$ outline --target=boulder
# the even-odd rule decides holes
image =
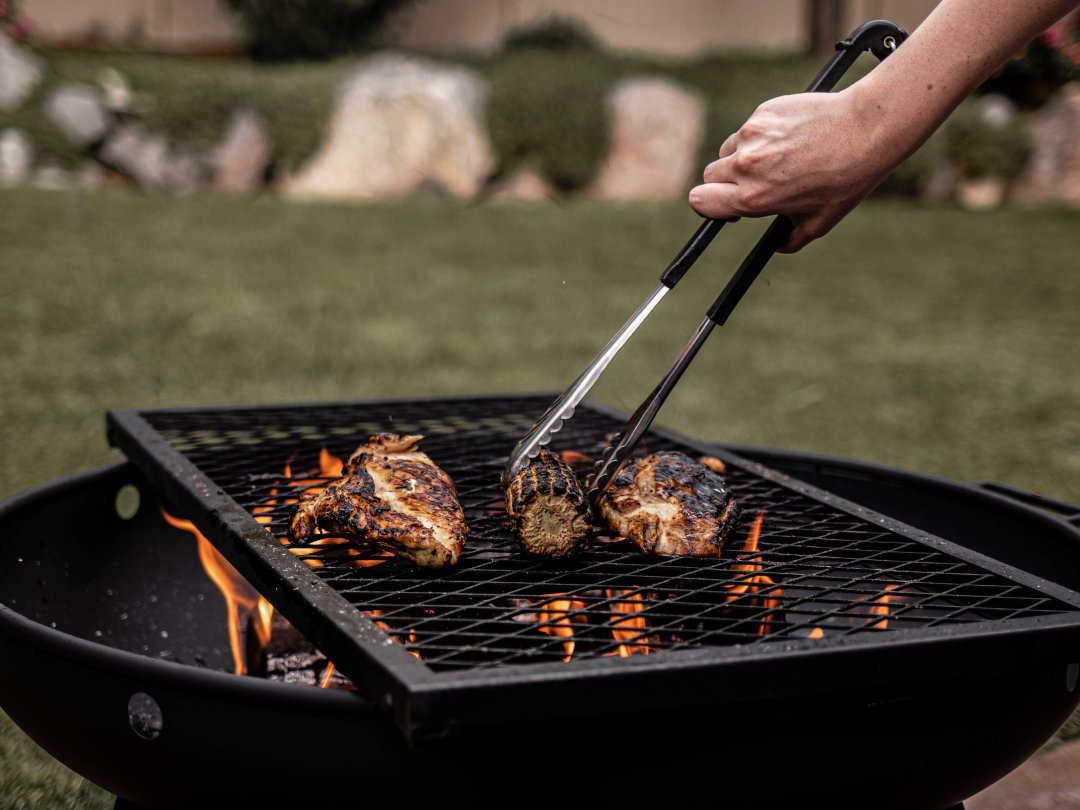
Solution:
[[[493,185],[489,193],[490,199],[502,201],[507,200],[524,200],[529,201],[550,200],[558,196],[556,191],[537,169],[525,166],[519,168]]]
[[[484,122],[484,92],[482,82],[470,72],[419,59],[386,53],[364,61],[346,76],[339,85],[328,137],[316,155],[285,183],[285,193],[295,197],[373,198],[405,196],[434,188],[454,197],[475,197],[495,165]]]
[[[270,144],[263,125],[258,116],[251,110],[240,110],[233,113],[221,140],[212,152],[215,171],[213,186],[218,190],[236,192],[254,191],[261,185],[270,157]]]
[[[5,186],[19,185],[25,182],[29,176],[33,161],[33,147],[29,138],[22,130],[15,128],[9,128],[0,133],[0,185]]]
[[[1080,205],[1080,85],[1068,84],[1063,88],[1060,96],[1047,104],[1031,116],[1030,124],[1035,146],[1034,153],[1026,170],[1013,184],[1010,195],[1013,200],[1027,203],[1062,202]]]
[[[0,33],[0,109],[13,109],[19,106],[33,91],[41,79],[43,71],[40,60],[27,50],[16,45],[4,34]]]
[[[113,131],[100,149],[98,156],[101,162],[134,181],[140,188],[191,191],[200,186],[202,169],[198,160],[190,153],[170,150],[169,145],[164,137],[147,133],[139,124],[125,124]]]
[[[110,119],[96,89],[89,85],[73,83],[68,83],[58,88],[49,95],[45,105],[46,113],[72,143],[82,148],[87,148],[100,142],[109,129]]]
[[[662,199],[684,196],[689,189],[689,180],[699,168],[696,164],[704,130],[705,107],[700,98],[666,79],[638,78],[622,81],[614,90],[609,102],[612,125],[612,142],[608,155],[590,190],[590,195],[602,199]]]
[[[89,190],[100,186],[103,180],[103,171],[100,165],[90,161],[86,161],[79,167],[75,169],[67,169],[54,165],[44,165],[35,169],[29,181],[34,187],[49,190]]]

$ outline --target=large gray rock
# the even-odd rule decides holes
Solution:
[[[20,185],[28,179],[33,162],[33,147],[29,138],[22,130],[15,128],[9,128],[0,133],[0,185],[7,186]]]
[[[591,195],[603,199],[661,199],[684,196],[689,189],[689,180],[697,168],[696,162],[704,129],[704,104],[696,95],[665,79],[639,78],[622,81],[614,90],[610,99],[612,142],[608,155],[590,191]]]
[[[435,189],[456,197],[474,197],[495,165],[484,123],[482,82],[467,70],[442,66],[427,61],[389,54],[365,60],[340,83],[328,138],[312,160],[285,183],[285,190],[290,196],[356,198],[397,197]]]
[[[1024,173],[1014,182],[1011,192],[1013,200],[1032,203],[1051,202],[1063,202],[1080,205],[1080,86],[1069,84],[1064,87],[1060,96],[1032,115],[1030,122],[1035,148],[1032,159]]]
[[[54,165],[44,165],[35,169],[29,180],[30,184],[38,188],[49,190],[89,190],[100,186],[103,181],[103,171],[100,165],[87,160],[83,165],[75,169],[67,169]]]
[[[148,133],[138,124],[126,124],[117,128],[103,145],[97,156],[103,163],[130,178],[142,188],[187,191],[195,190],[201,183],[202,168],[195,156],[183,151],[173,151],[164,137]]]
[[[60,87],[50,94],[45,105],[46,113],[73,144],[85,148],[100,141],[106,133],[109,127],[110,119],[96,89],[89,85],[70,83]]]
[[[219,190],[237,192],[252,191],[260,186],[270,158],[270,144],[263,125],[259,117],[252,110],[238,110],[232,115],[224,135],[214,150],[213,159],[215,168],[214,187]]]
[[[43,71],[40,60],[28,51],[16,45],[5,34],[0,33],[0,109],[12,109],[18,107],[33,91],[41,79]]]

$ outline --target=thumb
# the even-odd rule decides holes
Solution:
[[[703,216],[715,219],[736,220],[743,213],[736,208],[734,201],[737,186],[733,183],[707,183],[695,187],[690,190],[688,200],[690,205],[695,211]]]

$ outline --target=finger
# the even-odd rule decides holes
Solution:
[[[733,182],[734,178],[732,171],[732,159],[729,157],[715,160],[708,164],[703,171],[703,180],[707,183],[728,183]]]
[[[722,144],[719,151],[718,156],[720,158],[730,157],[737,149],[738,141],[738,131],[728,136]]]
[[[734,206],[734,198],[738,187],[732,183],[720,183],[710,182],[693,188],[689,193],[689,203],[692,208],[701,215],[715,219],[737,220],[742,213]]]

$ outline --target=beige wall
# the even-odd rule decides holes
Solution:
[[[240,31],[219,0],[23,0],[22,6],[31,23],[34,38],[47,42],[75,42],[102,37],[107,42],[129,44],[154,50],[179,51],[208,51],[235,49],[240,41]]]
[[[498,47],[510,30],[553,16],[575,17],[583,21],[604,42],[615,49],[643,51],[672,56],[687,56],[718,49],[743,48],[799,49],[805,46],[806,0],[558,0],[417,0],[391,22],[387,44],[424,51],[489,50]],[[23,5],[40,40],[54,42],[76,41],[99,35],[112,42],[129,43],[156,50],[195,51],[230,49],[239,45],[239,30],[219,0],[24,0]],[[888,18],[911,30],[924,18],[937,0],[848,0],[849,29],[868,19]]]
[[[388,35],[399,46],[429,51],[444,51],[456,49],[487,50],[497,47],[510,30],[553,16],[572,17],[582,20],[603,42],[616,49],[645,51],[672,56],[688,56],[712,50],[743,48],[799,49],[806,45],[806,0],[586,0],[423,0],[410,7],[393,21]],[[867,20],[886,17],[911,31],[936,4],[936,0],[848,0],[848,30]]]

